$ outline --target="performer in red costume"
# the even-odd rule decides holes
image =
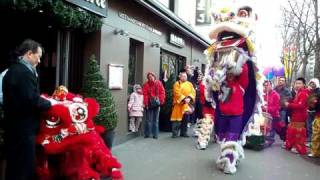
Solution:
[[[240,75],[236,76],[231,73],[227,73],[226,86],[232,91],[229,96],[225,101],[219,101],[219,106],[221,114],[219,121],[223,122],[225,123],[220,123],[220,130],[217,132],[220,140],[231,141],[238,141],[242,132],[242,115],[244,111],[244,94],[246,89],[248,85],[248,68],[246,63],[242,67],[242,71]]]
[[[285,148],[294,152],[298,152],[300,154],[305,154],[307,153],[307,149],[305,144],[306,140],[306,131],[305,124],[308,116],[307,112],[308,106],[307,101],[309,93],[307,89],[305,87],[305,79],[303,78],[299,78],[295,80],[295,82],[294,87],[297,93],[294,99],[290,102],[285,102],[285,106],[290,110],[291,110],[291,114],[290,117],[291,121],[289,124],[287,131],[285,144]]]
[[[65,179],[72,180],[86,180],[90,179],[99,180],[101,176],[112,177],[112,180],[122,180],[123,178],[122,174],[120,171],[121,165],[106,146],[99,134],[103,132],[104,128],[93,123],[93,119],[99,111],[99,105],[94,99],[88,98],[83,99],[82,97],[69,93],[65,87],[61,86],[54,92],[53,97],[46,97],[49,99],[57,101],[57,105],[52,106],[44,116],[40,128],[40,132],[37,138],[37,143],[41,146],[37,155],[37,173],[38,179],[43,180]]]

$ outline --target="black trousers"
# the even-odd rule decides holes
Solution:
[[[5,133],[5,150],[6,150],[5,154],[6,162],[7,162],[5,174],[6,180],[31,180],[35,179],[35,145],[36,147],[35,140],[36,136],[35,135],[25,134],[9,134]]]
[[[180,136],[184,136],[187,135],[187,129],[188,129],[187,125],[189,121],[190,117],[190,114],[184,114],[183,118],[181,122],[177,121],[173,121],[172,124],[172,135],[174,136],[178,136],[179,131],[180,129]]]

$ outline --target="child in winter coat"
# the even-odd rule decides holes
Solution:
[[[139,84],[135,84],[133,88],[133,92],[130,96],[130,99],[128,105],[129,116],[130,118],[129,131],[134,132],[138,132],[140,125],[142,121],[143,113],[144,109],[143,98],[143,94],[141,86]]]

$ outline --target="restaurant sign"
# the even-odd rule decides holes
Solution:
[[[107,17],[107,0],[64,0],[68,2],[76,5],[83,9],[87,10],[94,13],[104,17]]]
[[[185,43],[184,39],[180,37],[173,33],[170,33],[169,38],[169,43],[170,43],[181,48],[185,46]]]

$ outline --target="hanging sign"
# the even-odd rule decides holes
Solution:
[[[210,25],[211,23],[211,17],[209,12],[210,12],[211,5],[211,1],[209,0],[196,0],[196,10],[195,25]]]
[[[107,17],[107,0],[64,0],[68,2],[76,5],[83,9],[87,10],[104,17]]]
[[[181,47],[181,48],[185,46],[185,42],[184,39],[172,33],[170,33],[169,38],[169,43],[170,43],[176,46]]]

